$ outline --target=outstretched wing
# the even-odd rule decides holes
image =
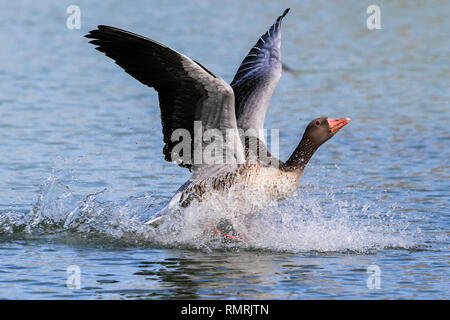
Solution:
[[[285,15],[290,11],[288,7],[284,12],[269,29],[258,41],[242,62],[231,84],[235,94],[235,100],[237,123],[239,128],[245,131],[251,129],[256,131],[260,140],[264,141],[264,137],[262,133],[265,116],[269,101],[278,82],[281,76],[282,69],[280,48],[281,40],[281,22]]]
[[[195,169],[204,166],[203,151],[206,143],[201,139],[194,139],[194,130],[199,135],[210,129],[219,130],[225,140],[230,136],[237,135],[237,127],[235,114],[234,95],[232,88],[224,81],[198,63],[158,42],[130,32],[107,26],[100,26],[85,36],[91,39],[90,43],[97,45],[96,49],[112,59],[128,73],[142,83],[155,89],[159,96],[164,144],[163,152],[166,161],[177,162],[180,166]],[[224,142],[234,159],[243,159],[243,149],[239,139],[230,139]],[[175,151],[180,138],[191,147]],[[184,140],[186,134],[190,136],[188,140]]]

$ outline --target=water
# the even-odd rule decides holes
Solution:
[[[449,299],[449,165],[450,43],[448,39],[450,4],[439,1],[380,1],[382,30],[368,31],[365,25],[367,1],[340,1],[264,2],[254,3],[200,1],[194,5],[181,1],[143,1],[132,5],[118,1],[78,1],[82,18],[81,30],[68,30],[65,23],[69,1],[48,1],[44,4],[28,1],[0,2],[0,81],[0,297],[12,299],[118,299],[122,298],[311,299],[329,298],[398,299]],[[261,235],[243,243],[223,243],[200,230],[196,214],[189,210],[181,224],[173,221],[157,232],[143,225],[188,177],[188,172],[163,161],[161,128],[156,94],[134,80],[90,46],[82,36],[99,24],[108,24],[141,33],[181,51],[230,81],[244,55],[264,31],[287,6],[292,10],[283,22],[283,60],[298,72],[282,76],[265,121],[268,128],[280,128],[280,157],[285,160],[298,142],[308,121],[318,116],[350,117],[354,120],[317,151],[304,174],[298,191],[288,200],[271,205],[255,214],[252,233]],[[78,265],[81,272],[80,289],[67,289],[68,266]],[[367,288],[368,268],[371,264],[380,267],[380,289]],[[213,217],[235,209],[231,200],[225,211],[219,201],[211,203],[206,211]]]

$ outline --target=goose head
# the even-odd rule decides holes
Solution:
[[[321,117],[315,119],[311,121],[305,130],[302,140],[308,140],[313,146],[318,147],[335,135],[339,130],[349,123],[351,119],[347,117],[345,118],[335,118]]]

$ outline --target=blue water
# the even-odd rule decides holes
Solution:
[[[366,27],[368,1],[260,1],[256,3],[237,1],[137,1],[132,3],[121,1],[52,1],[43,3],[32,1],[0,2],[0,294],[1,299],[110,299],[133,298],[167,299],[188,298],[245,299],[450,299],[449,275],[450,117],[450,21],[450,3],[442,1],[380,1],[382,30],[369,31]],[[148,36],[192,57],[229,82],[248,49],[287,6],[292,9],[283,22],[282,60],[296,72],[284,74],[274,94],[266,119],[266,128],[280,128],[280,158],[286,159],[298,142],[308,121],[319,116],[351,117],[353,121],[319,149],[308,166],[296,194],[257,213],[255,225],[265,236],[245,243],[222,243],[197,232],[194,212],[187,213],[184,228],[176,225],[159,233],[143,224],[189,176],[188,172],[163,160],[161,127],[156,92],[140,84],[89,45],[83,35],[100,24],[108,24]],[[67,7],[76,3],[81,9],[81,30],[71,30],[66,27]],[[80,289],[69,289],[66,284],[71,264],[80,267]],[[367,286],[368,268],[374,264],[379,270],[380,288]],[[224,209],[211,202],[208,213],[213,215]]]

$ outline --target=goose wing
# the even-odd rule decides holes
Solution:
[[[90,43],[96,45],[96,49],[112,59],[129,74],[142,83],[153,88],[158,92],[164,142],[163,153],[166,161],[177,162],[180,166],[195,170],[211,164],[211,159],[204,159],[203,152],[207,145],[203,139],[195,139],[194,130],[198,134],[205,134],[206,130],[212,129],[217,130],[222,134],[224,150],[223,156],[227,156],[227,161],[236,163],[243,160],[243,148],[238,137],[233,90],[227,83],[197,62],[182,54],[177,52],[158,42],[130,32],[112,27],[100,25],[97,29],[90,31],[85,37],[92,39]],[[189,146],[183,149],[175,148],[180,142],[184,142],[183,146]]]
[[[282,70],[280,46],[281,44],[281,24],[282,20],[289,11],[289,7],[284,12],[260,39],[243,60],[231,84],[235,94],[235,100],[237,123],[239,128],[245,131],[251,130],[255,130],[259,139],[264,142],[264,137],[262,133],[264,125],[264,120],[269,101],[278,82],[281,76]]]

